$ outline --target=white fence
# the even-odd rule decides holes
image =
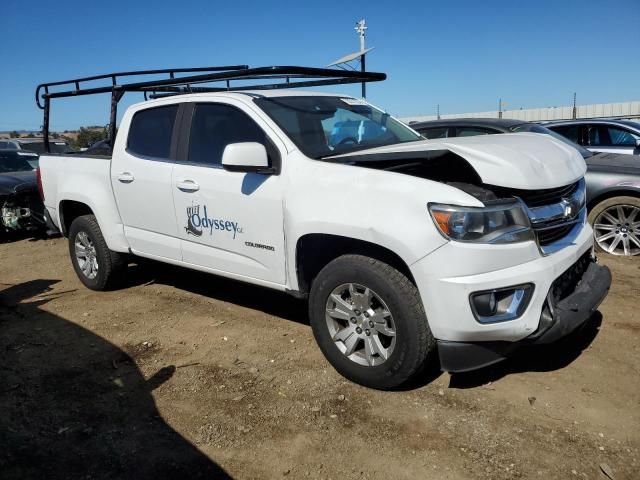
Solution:
[[[576,118],[640,118],[640,101],[632,101],[630,102],[582,105],[576,107]],[[505,110],[501,113],[503,118],[531,121],[564,120],[573,118],[573,106],[555,107],[512,110]],[[456,114],[444,114],[440,115],[440,119],[465,118],[498,118],[500,112],[496,111],[487,111],[483,112],[479,112]],[[437,120],[437,115],[427,115],[425,116],[414,116],[400,118],[405,122]]]

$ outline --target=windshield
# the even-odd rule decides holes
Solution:
[[[516,132],[528,132],[544,134],[549,135],[575,148],[585,159],[593,156],[593,153],[581,146],[575,143],[563,136],[547,128],[537,124],[529,123],[514,126],[510,128],[511,131]]]
[[[255,100],[256,104],[269,115],[292,140],[300,150],[308,156],[317,159],[380,146],[422,140],[422,137],[400,122],[362,100],[344,97],[314,96],[296,96],[292,97],[263,97]]]
[[[0,173],[4,173],[24,171],[32,171],[33,167],[29,164],[28,160],[38,157],[34,156],[22,156],[17,153],[9,152],[0,152]]]

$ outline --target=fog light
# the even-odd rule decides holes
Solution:
[[[473,313],[477,321],[481,323],[493,323],[507,321],[516,319],[522,315],[526,309],[532,296],[534,289],[534,284],[526,284],[492,290],[479,292],[475,292],[470,295],[470,302]]]

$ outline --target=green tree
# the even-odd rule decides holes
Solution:
[[[75,141],[75,146],[78,148],[84,148],[88,147],[94,143],[98,141],[106,139],[108,135],[107,129],[105,128],[92,129],[83,127],[81,127]]]
[[[18,132],[17,131],[13,131],[11,132],[10,133],[10,138],[18,138],[20,136]]]

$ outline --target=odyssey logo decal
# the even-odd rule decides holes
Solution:
[[[236,236],[243,233],[243,229],[239,226],[238,222],[216,218],[210,218],[207,211],[207,206],[193,205],[187,208],[187,226],[184,228],[187,234],[199,237],[202,236],[203,232],[208,231],[211,236],[214,230],[232,232],[235,240]]]

